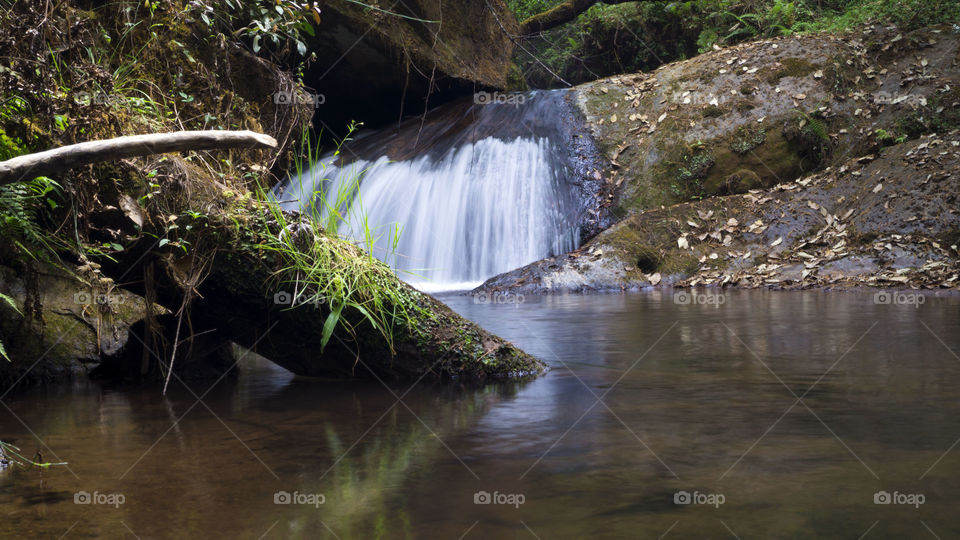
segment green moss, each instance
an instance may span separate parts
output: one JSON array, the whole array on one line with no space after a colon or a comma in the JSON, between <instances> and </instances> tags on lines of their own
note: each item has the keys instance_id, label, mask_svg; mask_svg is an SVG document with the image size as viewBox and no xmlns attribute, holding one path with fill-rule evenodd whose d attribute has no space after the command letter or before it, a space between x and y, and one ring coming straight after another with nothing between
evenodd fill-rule
<instances>
[{"instance_id":1,"label":"green moss","mask_svg":"<svg viewBox=\"0 0 960 540\"><path fill-rule=\"evenodd\" d=\"M714 118L719 117L724 115L725 111L721 108L717 106L713 105L709 105L703 109L702 114L703 118Z\"/></svg>"},{"instance_id":2,"label":"green moss","mask_svg":"<svg viewBox=\"0 0 960 540\"><path fill-rule=\"evenodd\" d=\"M745 154L759 146L766 140L766 132L764 128L749 128L744 126L737 129L734 134L734 139L730 146L733 151L739 154Z\"/></svg>"},{"instance_id":3,"label":"green moss","mask_svg":"<svg viewBox=\"0 0 960 540\"><path fill-rule=\"evenodd\" d=\"M682 200L687 200L703 198L708 194L704 191L703 179L707 177L708 172L714 165L716 161L714 156L710 149L701 144L691 148L683 156L677 170L676 181L671 187L675 195Z\"/></svg>"},{"instance_id":4,"label":"green moss","mask_svg":"<svg viewBox=\"0 0 960 540\"><path fill-rule=\"evenodd\" d=\"M953 106L960 100L960 88L951 88L947 93L931 95L926 104L910 111L896 121L896 131L910 139L915 138L927 133L942 133L960 127L960 107Z\"/></svg>"},{"instance_id":5,"label":"green moss","mask_svg":"<svg viewBox=\"0 0 960 540\"><path fill-rule=\"evenodd\" d=\"M22 142L9 137L6 132L0 129L0 162L21 155L27 151L22 147Z\"/></svg>"},{"instance_id":6,"label":"green moss","mask_svg":"<svg viewBox=\"0 0 960 540\"><path fill-rule=\"evenodd\" d=\"M689 275L695 272L699 266L698 257L688 250L670 249L665 253L658 269L659 272L666 275L677 274Z\"/></svg>"},{"instance_id":7,"label":"green moss","mask_svg":"<svg viewBox=\"0 0 960 540\"><path fill-rule=\"evenodd\" d=\"M780 66L768 70L764 78L769 84L774 85L781 79L787 77L801 77L809 74L816 70L818 66L802 58L787 58L780 60Z\"/></svg>"}]
</instances>

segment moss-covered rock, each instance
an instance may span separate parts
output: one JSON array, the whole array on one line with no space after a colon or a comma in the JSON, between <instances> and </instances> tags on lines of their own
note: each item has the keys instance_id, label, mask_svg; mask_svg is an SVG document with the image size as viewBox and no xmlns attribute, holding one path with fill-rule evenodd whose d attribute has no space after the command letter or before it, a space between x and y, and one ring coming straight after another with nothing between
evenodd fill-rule
<instances>
[{"instance_id":1,"label":"moss-covered rock","mask_svg":"<svg viewBox=\"0 0 960 540\"><path fill-rule=\"evenodd\" d=\"M143 298L105 282L93 286L73 273L52 266L26 263L18 268L0 265L0 292L12 298L18 309L0 301L0 338L11 361L0 359L0 389L6 389L19 381L21 386L71 375L79 371L95 367L105 358L118 355L128 341L130 327L145 317L147 304Z\"/></svg>"},{"instance_id":2,"label":"moss-covered rock","mask_svg":"<svg viewBox=\"0 0 960 540\"><path fill-rule=\"evenodd\" d=\"M881 128L906 137L956 124L956 60L960 41L948 28L921 29L905 37L894 29L866 29L861 33L797 36L746 43L664 66L648 74L615 76L579 86L576 97L599 146L611 161L619 188L613 208L620 217L641 210L787 182L841 160L875 150L874 132ZM898 36L899 48L888 43Z\"/></svg>"}]
</instances>

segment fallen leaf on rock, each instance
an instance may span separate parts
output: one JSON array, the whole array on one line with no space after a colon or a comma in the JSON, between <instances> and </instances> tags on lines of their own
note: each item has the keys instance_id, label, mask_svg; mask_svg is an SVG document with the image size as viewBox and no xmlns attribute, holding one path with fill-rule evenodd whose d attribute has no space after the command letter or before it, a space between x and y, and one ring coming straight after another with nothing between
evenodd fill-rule
<instances>
[{"instance_id":1,"label":"fallen leaf on rock","mask_svg":"<svg viewBox=\"0 0 960 540\"><path fill-rule=\"evenodd\" d=\"M873 193L877 193L883 189L883 185L884 184L880 183L875 186L872 191Z\"/></svg>"},{"instance_id":2,"label":"fallen leaf on rock","mask_svg":"<svg viewBox=\"0 0 960 540\"><path fill-rule=\"evenodd\" d=\"M783 240L783 238L782 237L778 237L775 241L770 244L770 247L774 247L781 244Z\"/></svg>"},{"instance_id":3,"label":"fallen leaf on rock","mask_svg":"<svg viewBox=\"0 0 960 540\"><path fill-rule=\"evenodd\" d=\"M685 236L680 236L677 241L678 245L681 249L688 249L689 245L688 241Z\"/></svg>"}]
</instances>

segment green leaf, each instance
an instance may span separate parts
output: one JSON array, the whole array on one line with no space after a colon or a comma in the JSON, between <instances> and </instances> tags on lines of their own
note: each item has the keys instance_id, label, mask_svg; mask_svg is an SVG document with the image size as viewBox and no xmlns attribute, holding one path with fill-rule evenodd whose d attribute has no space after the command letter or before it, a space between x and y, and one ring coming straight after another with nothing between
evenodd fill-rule
<instances>
[{"instance_id":1,"label":"green leaf","mask_svg":"<svg viewBox=\"0 0 960 540\"><path fill-rule=\"evenodd\" d=\"M254 38L252 46L254 53L258 53L259 52L261 47L260 44L260 40L261 36L259 34L254 37Z\"/></svg>"},{"instance_id":2,"label":"green leaf","mask_svg":"<svg viewBox=\"0 0 960 540\"><path fill-rule=\"evenodd\" d=\"M1 356L9 362L13 363L12 362L6 352L3 344L1 340L0 342L0 356Z\"/></svg>"},{"instance_id":3,"label":"green leaf","mask_svg":"<svg viewBox=\"0 0 960 540\"><path fill-rule=\"evenodd\" d=\"M305 43L303 41L297 40L296 43L297 48L298 52L301 56L306 56L307 52L307 48Z\"/></svg>"},{"instance_id":4,"label":"green leaf","mask_svg":"<svg viewBox=\"0 0 960 540\"><path fill-rule=\"evenodd\" d=\"M15 300L11 297L5 294L0 293L0 300L2 300L15 310L18 314L22 314L16 304Z\"/></svg>"},{"instance_id":5,"label":"green leaf","mask_svg":"<svg viewBox=\"0 0 960 540\"><path fill-rule=\"evenodd\" d=\"M158 245L158 247L162 247L169 243L169 239L165 238L163 239L161 239Z\"/></svg>"},{"instance_id":6,"label":"green leaf","mask_svg":"<svg viewBox=\"0 0 960 540\"><path fill-rule=\"evenodd\" d=\"M323 327L321 342L321 351L322 353L328 342L331 337L340 317L344 305L340 303L336 305L331 305L331 313L328 315Z\"/></svg>"}]
</instances>

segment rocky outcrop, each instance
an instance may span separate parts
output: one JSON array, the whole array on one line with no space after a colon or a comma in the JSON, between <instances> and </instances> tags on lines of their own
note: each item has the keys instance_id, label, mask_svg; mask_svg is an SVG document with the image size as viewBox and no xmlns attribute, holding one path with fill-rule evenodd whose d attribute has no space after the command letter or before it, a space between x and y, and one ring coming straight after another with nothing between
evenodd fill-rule
<instances>
[{"instance_id":1,"label":"rocky outcrop","mask_svg":"<svg viewBox=\"0 0 960 540\"><path fill-rule=\"evenodd\" d=\"M322 20L307 46L318 57L304 77L305 83L324 96L323 104L318 107L318 115L327 128L339 134L349 120L363 121L369 125L379 125L400 119L401 113L418 114L425 110L425 103L436 104L449 97L472 92L479 88L505 88L513 46L508 36L517 34L517 22L503 0L470 2L419 0L396 3L381 3L374 10L345 0L333 0L324 4Z\"/></svg>"},{"instance_id":2,"label":"rocky outcrop","mask_svg":"<svg viewBox=\"0 0 960 540\"><path fill-rule=\"evenodd\" d=\"M815 286L856 286L960 289L960 212L956 201L960 186L960 131L941 136L928 136L885 149L879 154L850 159L842 165L799 180L740 195L713 198L634 214L608 229L577 252L537 262L487 281L480 289L490 291L552 292L635 288L663 284L683 286L711 285L749 287L804 288Z\"/></svg>"},{"instance_id":3,"label":"rocky outcrop","mask_svg":"<svg viewBox=\"0 0 960 540\"><path fill-rule=\"evenodd\" d=\"M857 34L796 36L741 44L661 67L652 73L612 77L577 87L578 100L594 136L611 165L603 176L612 192L607 202L619 215L719 195L734 194L789 181L852 156L868 154L900 137L911 138L949 124L960 118L957 62L960 40L948 27L921 30L905 35L894 29L868 29Z\"/></svg>"},{"instance_id":4,"label":"rocky outcrop","mask_svg":"<svg viewBox=\"0 0 960 540\"><path fill-rule=\"evenodd\" d=\"M743 44L663 67L650 74L614 77L577 87L579 102L594 136L610 164L602 173L607 191L602 203L623 219L575 252L540 261L489 280L481 290L560 291L632 288L658 284L798 287L846 284L881 286L956 287L957 233L956 194L956 128L960 123L960 38L949 28L924 29L906 35L890 28L865 30L862 34L802 36Z\"/></svg>"},{"instance_id":5,"label":"rocky outcrop","mask_svg":"<svg viewBox=\"0 0 960 540\"><path fill-rule=\"evenodd\" d=\"M17 269L0 265L0 292L12 298L17 306L16 310L6 302L0 302L0 336L11 362L0 358L0 388L6 388L19 380L23 384L54 379L96 367L102 359L118 355L127 343L131 326L144 319L146 312L146 303L142 297L107 284L93 288L75 274L47 265L36 268Z\"/></svg>"}]
</instances>

